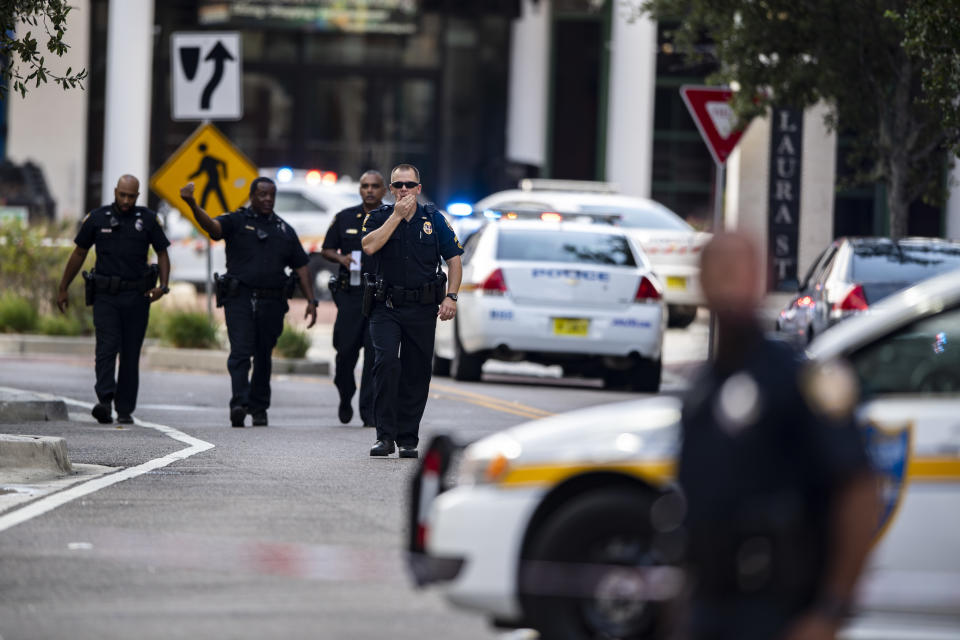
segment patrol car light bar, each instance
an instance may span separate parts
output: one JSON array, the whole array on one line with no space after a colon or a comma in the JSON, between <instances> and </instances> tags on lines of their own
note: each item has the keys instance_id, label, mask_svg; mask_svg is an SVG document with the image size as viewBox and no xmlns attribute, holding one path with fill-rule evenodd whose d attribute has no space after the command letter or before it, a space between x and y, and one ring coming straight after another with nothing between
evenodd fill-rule
<instances>
[{"instance_id":1,"label":"patrol car light bar","mask_svg":"<svg viewBox=\"0 0 960 640\"><path fill-rule=\"evenodd\" d=\"M519 188L523 191L543 191L547 190L554 191L588 192L599 193L619 193L619 186L614 183L594 181L565 180L551 179L528 179L524 179L519 182Z\"/></svg>"}]
</instances>

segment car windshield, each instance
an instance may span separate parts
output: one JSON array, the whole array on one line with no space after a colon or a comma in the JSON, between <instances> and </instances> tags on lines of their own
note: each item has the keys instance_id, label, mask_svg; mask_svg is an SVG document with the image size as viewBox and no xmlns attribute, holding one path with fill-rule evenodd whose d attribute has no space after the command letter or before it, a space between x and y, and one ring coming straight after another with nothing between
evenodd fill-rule
<instances>
[{"instance_id":1,"label":"car windshield","mask_svg":"<svg viewBox=\"0 0 960 640\"><path fill-rule=\"evenodd\" d=\"M960 268L960 244L899 244L885 243L883 244L866 244L854 245L854 255L851 274L853 281L864 283L903 282L916 282L940 273Z\"/></svg>"},{"instance_id":2,"label":"car windshield","mask_svg":"<svg viewBox=\"0 0 960 640\"><path fill-rule=\"evenodd\" d=\"M501 229L499 236L497 258L503 260L534 261L541 262L559 262L636 267L637 263L627 240L621 235L597 233L576 233L558 230L535 230Z\"/></svg>"},{"instance_id":3,"label":"car windshield","mask_svg":"<svg viewBox=\"0 0 960 640\"><path fill-rule=\"evenodd\" d=\"M667 208L652 202L649 206L643 207L613 206L601 205L583 205L579 207L580 212L595 215L615 215L620 217L619 226L627 228L641 228L667 230L690 231L694 230L684 220Z\"/></svg>"},{"instance_id":4,"label":"car windshield","mask_svg":"<svg viewBox=\"0 0 960 640\"><path fill-rule=\"evenodd\" d=\"M308 199L298 192L292 191L277 191L274 209L276 213L282 215L286 213L297 212L311 212L322 213L326 211L321 205Z\"/></svg>"}]
</instances>

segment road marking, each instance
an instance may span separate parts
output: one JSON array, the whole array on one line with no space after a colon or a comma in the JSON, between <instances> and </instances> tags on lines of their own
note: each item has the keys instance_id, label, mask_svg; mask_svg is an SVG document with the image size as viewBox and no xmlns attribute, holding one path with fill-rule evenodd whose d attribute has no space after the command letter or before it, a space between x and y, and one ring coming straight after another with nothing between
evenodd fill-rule
<instances>
[{"instance_id":1,"label":"road marking","mask_svg":"<svg viewBox=\"0 0 960 640\"><path fill-rule=\"evenodd\" d=\"M175 440L190 446L162 457L154 459L140 465L123 469L115 473L84 482L26 505L0 517L0 532L4 531L48 512L58 507L112 485L169 465L213 448L215 445L186 434L172 427L143 421L135 417L135 425L158 431ZM68 404L91 410L94 404L63 397L54 396Z\"/></svg>"},{"instance_id":2,"label":"road marking","mask_svg":"<svg viewBox=\"0 0 960 640\"><path fill-rule=\"evenodd\" d=\"M554 413L512 401L503 400L495 397L463 390L443 384L432 383L430 387L444 392L455 395L470 403L525 417L540 418L556 415Z\"/></svg>"}]
</instances>

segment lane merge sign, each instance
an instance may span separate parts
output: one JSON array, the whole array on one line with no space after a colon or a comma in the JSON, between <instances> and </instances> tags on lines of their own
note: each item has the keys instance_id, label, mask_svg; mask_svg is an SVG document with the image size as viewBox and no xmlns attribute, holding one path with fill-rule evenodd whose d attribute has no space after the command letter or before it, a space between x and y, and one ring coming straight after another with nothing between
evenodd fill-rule
<instances>
[{"instance_id":1,"label":"lane merge sign","mask_svg":"<svg viewBox=\"0 0 960 640\"><path fill-rule=\"evenodd\" d=\"M171 36L171 48L172 118L177 121L192 120L239 120L243 115L242 71L240 34L236 32L176 32Z\"/></svg>"},{"instance_id":2,"label":"lane merge sign","mask_svg":"<svg viewBox=\"0 0 960 640\"><path fill-rule=\"evenodd\" d=\"M743 128L736 128L737 120L730 103L733 94L729 88L683 85L680 90L682 98L714 160L719 165L723 165L735 147L743 133Z\"/></svg>"}]
</instances>

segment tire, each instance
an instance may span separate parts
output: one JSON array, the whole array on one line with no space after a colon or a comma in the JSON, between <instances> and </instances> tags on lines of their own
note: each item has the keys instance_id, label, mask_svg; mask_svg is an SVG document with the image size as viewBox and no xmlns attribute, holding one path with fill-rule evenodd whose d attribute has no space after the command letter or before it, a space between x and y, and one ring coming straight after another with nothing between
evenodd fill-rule
<instances>
[{"instance_id":1,"label":"tire","mask_svg":"<svg viewBox=\"0 0 960 640\"><path fill-rule=\"evenodd\" d=\"M657 393L659 390L662 372L662 359L653 360L641 359L629 372L629 386L630 390L648 393Z\"/></svg>"},{"instance_id":2,"label":"tire","mask_svg":"<svg viewBox=\"0 0 960 640\"><path fill-rule=\"evenodd\" d=\"M667 625L667 603L643 601L626 597L611 597L611 593L623 593L624 578L615 567L663 566L653 541L655 537L650 522L651 497L635 489L617 487L596 490L575 497L548 518L534 535L526 553L520 576L519 592L525 621L539 631L543 640L591 640L597 638L615 638L623 640L644 640L661 637L661 632ZM579 563L594 570L570 573L568 567Z\"/></svg>"},{"instance_id":3,"label":"tire","mask_svg":"<svg viewBox=\"0 0 960 640\"><path fill-rule=\"evenodd\" d=\"M454 380L475 382L481 380L484 358L480 356L466 352L460 343L457 327L455 325L454 356L450 362L449 370L449 374Z\"/></svg>"},{"instance_id":4,"label":"tire","mask_svg":"<svg viewBox=\"0 0 960 640\"><path fill-rule=\"evenodd\" d=\"M668 305L668 327L675 328L685 328L692 324L696 318L697 314L697 306L690 306Z\"/></svg>"},{"instance_id":5,"label":"tire","mask_svg":"<svg viewBox=\"0 0 960 640\"><path fill-rule=\"evenodd\" d=\"M442 358L434 354L432 362L432 372L433 376L446 377L450 375L451 361L450 359Z\"/></svg>"}]
</instances>

